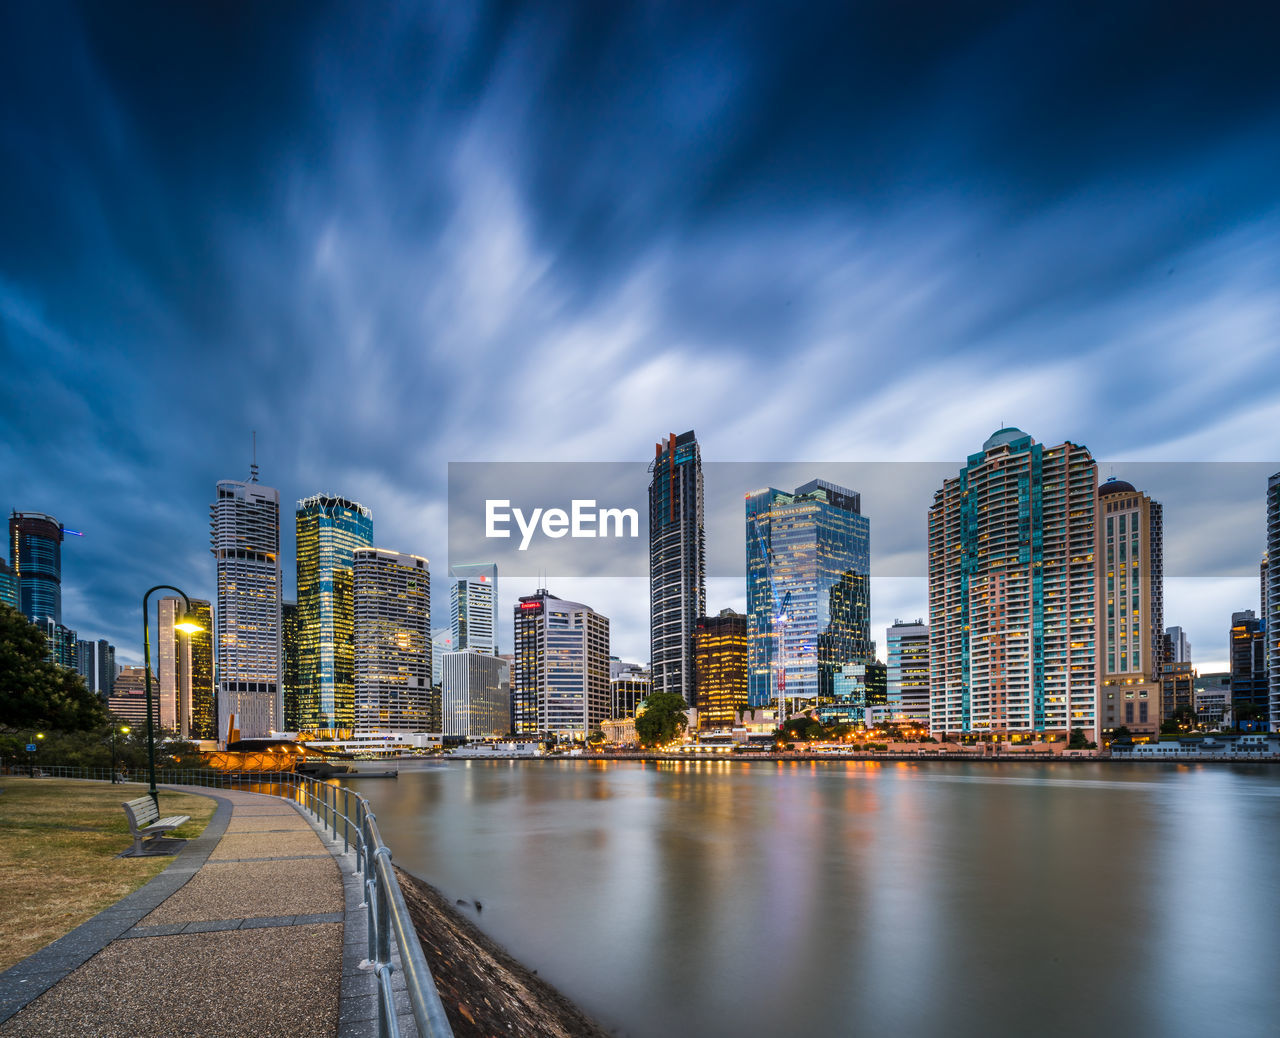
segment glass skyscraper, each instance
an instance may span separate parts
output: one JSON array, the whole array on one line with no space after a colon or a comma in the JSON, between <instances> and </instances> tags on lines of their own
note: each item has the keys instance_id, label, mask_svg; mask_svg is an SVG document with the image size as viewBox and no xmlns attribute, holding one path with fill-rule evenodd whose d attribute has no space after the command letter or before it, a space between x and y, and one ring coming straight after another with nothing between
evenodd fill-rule
<instances>
[{"instance_id":1,"label":"glass skyscraper","mask_svg":"<svg viewBox=\"0 0 1280 1038\"><path fill-rule=\"evenodd\" d=\"M1280 731L1280 471L1269 478L1267 493L1267 561L1264 585L1263 620L1266 633L1266 656L1269 680L1270 731Z\"/></svg>"},{"instance_id":2,"label":"glass skyscraper","mask_svg":"<svg viewBox=\"0 0 1280 1038\"><path fill-rule=\"evenodd\" d=\"M738 719L738 712L747 707L747 629L746 616L725 608L716 617L700 617L695 634L697 707L699 729L732 728Z\"/></svg>"},{"instance_id":3,"label":"glass skyscraper","mask_svg":"<svg viewBox=\"0 0 1280 1038\"><path fill-rule=\"evenodd\" d=\"M32 621L48 617L58 626L62 622L61 599L61 548L64 530L56 518L42 513L13 511L9 521L11 563L17 588L18 608Z\"/></svg>"},{"instance_id":4,"label":"glass skyscraper","mask_svg":"<svg viewBox=\"0 0 1280 1038\"><path fill-rule=\"evenodd\" d=\"M210 604L205 600L192 599L189 613L185 610L183 600L173 595L160 598L157 638L156 699L158 710L157 721L160 727L175 732L183 739L211 739L215 737L213 671L213 628ZM174 625L188 614L203 630L190 633L179 632Z\"/></svg>"},{"instance_id":5,"label":"glass skyscraper","mask_svg":"<svg viewBox=\"0 0 1280 1038\"><path fill-rule=\"evenodd\" d=\"M284 723L287 731L296 732L300 729L299 682L299 617L297 602L283 601L282 606L282 643Z\"/></svg>"},{"instance_id":6,"label":"glass skyscraper","mask_svg":"<svg viewBox=\"0 0 1280 1038\"><path fill-rule=\"evenodd\" d=\"M0 557L0 603L6 604L15 609L20 609L20 600L17 577L12 568L4 559Z\"/></svg>"},{"instance_id":7,"label":"glass skyscraper","mask_svg":"<svg viewBox=\"0 0 1280 1038\"><path fill-rule=\"evenodd\" d=\"M299 729L310 731L352 731L354 724L354 615L353 558L355 550L372 546L372 513L368 508L347 498L320 494L299 501L296 514L297 578L299 621Z\"/></svg>"},{"instance_id":8,"label":"glass skyscraper","mask_svg":"<svg viewBox=\"0 0 1280 1038\"><path fill-rule=\"evenodd\" d=\"M870 634L869 521L860 511L860 494L822 480L812 480L789 493L770 488L748 494L746 506L747 613L749 705L753 708L769 705L781 695L829 704L835 692L835 676L846 664L870 662L875 656Z\"/></svg>"},{"instance_id":9,"label":"glass skyscraper","mask_svg":"<svg viewBox=\"0 0 1280 1038\"><path fill-rule=\"evenodd\" d=\"M453 581L450 592L452 651L471 650L497 656L498 602L496 563L451 566L449 572Z\"/></svg>"},{"instance_id":10,"label":"glass skyscraper","mask_svg":"<svg viewBox=\"0 0 1280 1038\"><path fill-rule=\"evenodd\" d=\"M694 636L699 618L706 612L706 585L703 484L700 453L695 433L691 430L656 444L648 495L649 502L651 641L652 691L678 693L692 706L696 702Z\"/></svg>"},{"instance_id":11,"label":"glass skyscraper","mask_svg":"<svg viewBox=\"0 0 1280 1038\"><path fill-rule=\"evenodd\" d=\"M432 652L430 633L430 576L428 559L375 548L358 548L353 552L354 614L354 728L362 733L438 731L439 718L433 717Z\"/></svg>"}]
</instances>

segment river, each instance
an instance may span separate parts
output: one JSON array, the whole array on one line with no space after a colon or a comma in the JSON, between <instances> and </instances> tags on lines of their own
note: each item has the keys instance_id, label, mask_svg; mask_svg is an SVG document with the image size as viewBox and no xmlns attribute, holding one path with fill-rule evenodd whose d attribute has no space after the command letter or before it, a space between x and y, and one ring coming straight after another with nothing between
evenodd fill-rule
<instances>
[{"instance_id":1,"label":"river","mask_svg":"<svg viewBox=\"0 0 1280 1038\"><path fill-rule=\"evenodd\" d=\"M455 897L482 904L476 923L605 1025L626 1036L887 1035L899 1036L1036 1035L1275 1035L1280 1027L1280 770L1263 765L677 762L458 762L403 766L398 780L352 780L371 800L396 863Z\"/></svg>"}]
</instances>

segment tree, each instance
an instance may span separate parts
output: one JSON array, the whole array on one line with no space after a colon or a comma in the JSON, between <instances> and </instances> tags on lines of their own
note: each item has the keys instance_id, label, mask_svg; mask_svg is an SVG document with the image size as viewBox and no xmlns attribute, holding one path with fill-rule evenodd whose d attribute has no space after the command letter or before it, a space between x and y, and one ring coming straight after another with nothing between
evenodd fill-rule
<instances>
[{"instance_id":1,"label":"tree","mask_svg":"<svg viewBox=\"0 0 1280 1038\"><path fill-rule=\"evenodd\" d=\"M1089 741L1083 729L1078 727L1072 727L1070 734L1068 749L1074 750L1087 749Z\"/></svg>"},{"instance_id":2,"label":"tree","mask_svg":"<svg viewBox=\"0 0 1280 1038\"><path fill-rule=\"evenodd\" d=\"M781 733L785 738L803 741L825 740L828 736L827 730L817 721L807 716L802 716L789 719L783 724Z\"/></svg>"},{"instance_id":3,"label":"tree","mask_svg":"<svg viewBox=\"0 0 1280 1038\"><path fill-rule=\"evenodd\" d=\"M586 740L589 747L596 750L602 748L606 742L606 737L604 733L600 728L596 728L589 733Z\"/></svg>"},{"instance_id":4,"label":"tree","mask_svg":"<svg viewBox=\"0 0 1280 1038\"><path fill-rule=\"evenodd\" d=\"M1172 715L1162 721L1160 727L1160 734L1176 735L1190 732L1196 726L1196 714L1190 707L1184 705L1176 708Z\"/></svg>"},{"instance_id":5,"label":"tree","mask_svg":"<svg viewBox=\"0 0 1280 1038\"><path fill-rule=\"evenodd\" d=\"M637 736L643 745L652 746L669 743L678 737L687 728L686 704L683 697L675 693L659 692L649 696L643 703L643 713L638 712L636 720Z\"/></svg>"},{"instance_id":6,"label":"tree","mask_svg":"<svg viewBox=\"0 0 1280 1038\"><path fill-rule=\"evenodd\" d=\"M46 660L48 645L45 635L20 612L5 604L0 604L0 728L11 732L43 728L65 731L86 731L102 725L107 718L101 701L87 689L79 675Z\"/></svg>"}]
</instances>

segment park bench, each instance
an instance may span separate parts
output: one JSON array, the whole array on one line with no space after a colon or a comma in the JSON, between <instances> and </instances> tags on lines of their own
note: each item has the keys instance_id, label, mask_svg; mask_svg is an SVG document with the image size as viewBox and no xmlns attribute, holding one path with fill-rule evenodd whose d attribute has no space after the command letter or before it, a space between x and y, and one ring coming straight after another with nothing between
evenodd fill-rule
<instances>
[{"instance_id":1,"label":"park bench","mask_svg":"<svg viewBox=\"0 0 1280 1038\"><path fill-rule=\"evenodd\" d=\"M131 833L134 839L133 854L141 854L144 839L161 836L185 823L191 816L177 815L161 819L155 803L150 796L144 796L122 804L128 820Z\"/></svg>"}]
</instances>

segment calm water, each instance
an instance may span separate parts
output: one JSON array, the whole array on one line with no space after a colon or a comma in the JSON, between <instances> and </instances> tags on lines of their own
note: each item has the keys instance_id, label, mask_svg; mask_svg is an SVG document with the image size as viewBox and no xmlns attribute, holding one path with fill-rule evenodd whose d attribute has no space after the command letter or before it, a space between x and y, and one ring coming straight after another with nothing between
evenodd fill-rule
<instances>
[{"instance_id":1,"label":"calm water","mask_svg":"<svg viewBox=\"0 0 1280 1038\"><path fill-rule=\"evenodd\" d=\"M455 897L481 901L480 926L609 1027L631 1036L860 1035L1280 1035L1280 771L1258 767L1056 765L497 762L451 762L351 784L371 798L397 863Z\"/></svg>"}]
</instances>

